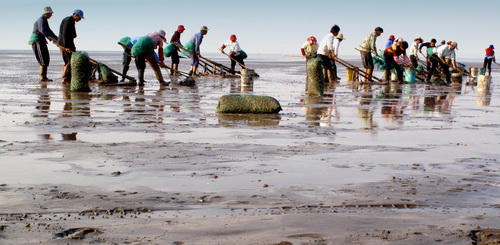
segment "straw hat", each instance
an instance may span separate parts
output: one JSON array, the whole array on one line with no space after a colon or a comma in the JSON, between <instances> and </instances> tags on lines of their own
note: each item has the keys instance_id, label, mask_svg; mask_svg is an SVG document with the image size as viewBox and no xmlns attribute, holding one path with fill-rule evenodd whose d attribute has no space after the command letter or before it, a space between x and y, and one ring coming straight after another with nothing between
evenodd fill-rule
<instances>
[{"instance_id":1,"label":"straw hat","mask_svg":"<svg viewBox=\"0 0 500 245\"><path fill-rule=\"evenodd\" d=\"M344 38L343 34L341 33L340 33L335 37L338 39L339 39L343 40Z\"/></svg>"}]
</instances>

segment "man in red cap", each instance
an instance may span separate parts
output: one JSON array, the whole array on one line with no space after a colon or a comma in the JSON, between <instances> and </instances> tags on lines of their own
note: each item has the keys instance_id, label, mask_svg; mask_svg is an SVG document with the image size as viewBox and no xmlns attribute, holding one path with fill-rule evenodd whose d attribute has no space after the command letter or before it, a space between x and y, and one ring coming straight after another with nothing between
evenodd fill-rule
<instances>
[{"instance_id":1,"label":"man in red cap","mask_svg":"<svg viewBox=\"0 0 500 245\"><path fill-rule=\"evenodd\" d=\"M394 35L390 35L388 40L385 46L385 50L386 49L394 43L395 37Z\"/></svg>"},{"instance_id":2,"label":"man in red cap","mask_svg":"<svg viewBox=\"0 0 500 245\"><path fill-rule=\"evenodd\" d=\"M170 74L173 75L178 72L178 66L180 62L179 56L178 52L179 50L177 47L177 52L173 52L171 55L172 65ZM179 45L183 45L182 44L180 40L181 35L185 29L183 25L179 25L177 29L174 33L171 38L170 43L178 43Z\"/></svg>"},{"instance_id":3,"label":"man in red cap","mask_svg":"<svg viewBox=\"0 0 500 245\"><path fill-rule=\"evenodd\" d=\"M492 62L496 62L494 54L495 54L494 49L494 45L490 45L486 50L485 48L485 56L483 64L483 68L486 73L486 69L490 70L488 72L489 76L491 76L491 66Z\"/></svg>"},{"instance_id":4,"label":"man in red cap","mask_svg":"<svg viewBox=\"0 0 500 245\"><path fill-rule=\"evenodd\" d=\"M222 45L220 49L223 54L224 50L227 46L229 53L230 51L231 63L231 73L234 74L234 73L236 62L238 62L240 66L242 66L243 69L244 63L243 59L247 58L246 57L246 53L243 52L240 47L239 42L238 44L236 35L232 34L228 40Z\"/></svg>"}]
</instances>

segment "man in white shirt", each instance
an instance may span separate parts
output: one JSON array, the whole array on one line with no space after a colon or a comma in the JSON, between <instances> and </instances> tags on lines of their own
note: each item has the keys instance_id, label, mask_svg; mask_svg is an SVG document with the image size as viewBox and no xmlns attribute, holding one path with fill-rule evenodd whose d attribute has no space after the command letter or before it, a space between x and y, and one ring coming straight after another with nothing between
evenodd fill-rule
<instances>
[{"instance_id":1,"label":"man in white shirt","mask_svg":"<svg viewBox=\"0 0 500 245\"><path fill-rule=\"evenodd\" d=\"M449 72L450 64L446 60L450 60L452 68L455 70L459 70L458 69L456 65L455 54L455 49L459 50L458 49L458 43L454 41L449 44L442 45L437 48L437 54L441 62L440 62L442 69L445 74L447 83L451 85L451 79L450 70Z\"/></svg>"},{"instance_id":2,"label":"man in white shirt","mask_svg":"<svg viewBox=\"0 0 500 245\"><path fill-rule=\"evenodd\" d=\"M415 70L418 66L418 53L420 46L421 43L423 43L423 39L420 37L418 37L414 39L414 42L411 48L409 57L412 65Z\"/></svg>"},{"instance_id":3,"label":"man in white shirt","mask_svg":"<svg viewBox=\"0 0 500 245\"><path fill-rule=\"evenodd\" d=\"M323 64L324 74L327 79L325 79L331 83L337 82L338 78L336 73L336 69L335 58L336 56L334 51L334 41L339 33L340 29L339 25L334 25L328 34L324 36L319 45L318 52L318 57L322 60Z\"/></svg>"}]
</instances>

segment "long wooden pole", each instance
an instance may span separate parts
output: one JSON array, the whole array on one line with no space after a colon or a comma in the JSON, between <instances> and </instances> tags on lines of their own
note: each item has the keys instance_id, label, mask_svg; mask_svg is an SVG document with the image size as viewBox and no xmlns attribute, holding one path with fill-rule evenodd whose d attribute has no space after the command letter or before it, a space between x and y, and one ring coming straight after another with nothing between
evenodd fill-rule
<instances>
[{"instance_id":1,"label":"long wooden pole","mask_svg":"<svg viewBox=\"0 0 500 245\"><path fill-rule=\"evenodd\" d=\"M236 62L242 67L245 69L247 69L247 68L246 66L242 64L231 56L231 55L226 54L223 50L219 48L219 49L223 54L227 56L232 60Z\"/></svg>"},{"instance_id":2,"label":"long wooden pole","mask_svg":"<svg viewBox=\"0 0 500 245\"><path fill-rule=\"evenodd\" d=\"M370 76L364 71L346 61L341 59L337 57L334 58L334 59L344 66L351 69L356 70L360 73L361 76L368 79ZM377 80L377 81L382 83L383 81L380 79L372 75L372 79Z\"/></svg>"},{"instance_id":3,"label":"long wooden pole","mask_svg":"<svg viewBox=\"0 0 500 245\"><path fill-rule=\"evenodd\" d=\"M221 64L204 57L200 55L199 54L199 58L204 60L216 66L223 68L225 71L230 72L231 72L231 70L230 68L225 66ZM174 43L175 46L187 52L192 55L197 55L195 54L189 50L186 49L182 46L176 43ZM239 73L238 71L237 73Z\"/></svg>"}]
</instances>

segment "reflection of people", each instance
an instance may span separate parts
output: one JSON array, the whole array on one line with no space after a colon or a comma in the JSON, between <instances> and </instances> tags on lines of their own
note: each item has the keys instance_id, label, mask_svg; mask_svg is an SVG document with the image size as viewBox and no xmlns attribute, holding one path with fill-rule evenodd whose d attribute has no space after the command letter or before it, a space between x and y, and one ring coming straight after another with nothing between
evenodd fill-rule
<instances>
[{"instance_id":1,"label":"reflection of people","mask_svg":"<svg viewBox=\"0 0 500 245\"><path fill-rule=\"evenodd\" d=\"M47 72L50 61L50 55L47 47L47 43L46 38L56 44L58 38L49 27L48 21L52 16L53 12L51 7L45 7L42 16L35 22L32 36L36 37L31 45L34 52L36 58L40 66L40 81L53 81L47 77Z\"/></svg>"},{"instance_id":2,"label":"reflection of people","mask_svg":"<svg viewBox=\"0 0 500 245\"><path fill-rule=\"evenodd\" d=\"M69 84L71 80L71 72L70 67L71 53L76 51L76 47L74 43L74 40L77 36L75 25L82 19L84 19L84 15L82 10L76 9L71 16L69 16L63 19L60 26L58 44L60 48L60 52L64 62L64 65L62 69L62 84Z\"/></svg>"},{"instance_id":3,"label":"reflection of people","mask_svg":"<svg viewBox=\"0 0 500 245\"><path fill-rule=\"evenodd\" d=\"M380 27L375 27L374 32L367 35L360 46L360 52L363 65L365 69L365 73L367 74L367 77L365 77L365 82L370 82L372 79L372 77L374 66L372 55L373 54L378 57L379 57L376 47L376 41L377 37L381 35L383 33L383 29Z\"/></svg>"},{"instance_id":4,"label":"reflection of people","mask_svg":"<svg viewBox=\"0 0 500 245\"><path fill-rule=\"evenodd\" d=\"M244 65L244 57L241 52L242 51L238 42L237 39L236 34L235 36L234 34L230 36L229 40L225 41L220 48L223 53L225 48L228 48L229 54L231 62L231 73L234 74L236 63L237 62L241 65L245 66Z\"/></svg>"},{"instance_id":5,"label":"reflection of people","mask_svg":"<svg viewBox=\"0 0 500 245\"><path fill-rule=\"evenodd\" d=\"M327 79L325 79L331 83L336 82L338 78L337 75L336 70L334 47L334 42L337 35L339 34L340 28L338 25L334 25L330 30L330 32L324 36L319 45L318 52L317 51L318 57L323 61L323 66L324 74Z\"/></svg>"},{"instance_id":6,"label":"reflection of people","mask_svg":"<svg viewBox=\"0 0 500 245\"><path fill-rule=\"evenodd\" d=\"M178 51L180 50L177 47L175 52L172 52L171 57L172 65L170 74L173 75L177 72L178 72L178 66L180 62ZM183 25L179 25L177 29L174 33L171 38L170 43L176 43L180 45L182 45L181 41L180 40L181 35L184 31L185 29Z\"/></svg>"},{"instance_id":7,"label":"reflection of people","mask_svg":"<svg viewBox=\"0 0 500 245\"><path fill-rule=\"evenodd\" d=\"M491 66L492 62L497 62L495 61L494 50L494 45L490 45L486 50L485 48L485 56L483 66L484 71L486 72L486 69L488 69L488 73L490 77L491 75Z\"/></svg>"},{"instance_id":8,"label":"reflection of people","mask_svg":"<svg viewBox=\"0 0 500 245\"><path fill-rule=\"evenodd\" d=\"M208 30L209 30L207 26L203 26L200 28L200 32L199 32L192 36L190 40L194 45L194 52L191 56L191 66L189 74L190 76L196 74L196 71L199 65L200 50L200 46L203 40L204 35L208 34Z\"/></svg>"}]
</instances>

